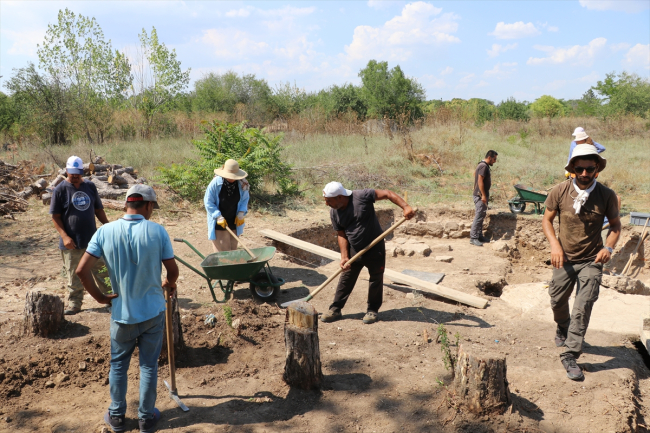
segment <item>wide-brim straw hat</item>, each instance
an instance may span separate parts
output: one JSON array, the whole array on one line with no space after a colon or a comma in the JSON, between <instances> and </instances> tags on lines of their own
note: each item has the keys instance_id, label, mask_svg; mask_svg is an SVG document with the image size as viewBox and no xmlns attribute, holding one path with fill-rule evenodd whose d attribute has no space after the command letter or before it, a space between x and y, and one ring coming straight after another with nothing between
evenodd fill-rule
<instances>
[{"instance_id":1,"label":"wide-brim straw hat","mask_svg":"<svg viewBox=\"0 0 650 433\"><path fill-rule=\"evenodd\" d=\"M238 180L243 179L247 177L247 172L240 169L237 161L233 159L228 159L224 164L221 169L215 169L214 172L217 175L227 179L234 180Z\"/></svg>"},{"instance_id":2,"label":"wide-brim straw hat","mask_svg":"<svg viewBox=\"0 0 650 433\"><path fill-rule=\"evenodd\" d=\"M598 172L602 172L605 168L607 163L606 159L599 155L595 146L588 144L578 144L574 149L569 162L564 169L570 173L574 173L574 161L579 158L589 155L596 155L599 160L599 167Z\"/></svg>"}]
</instances>

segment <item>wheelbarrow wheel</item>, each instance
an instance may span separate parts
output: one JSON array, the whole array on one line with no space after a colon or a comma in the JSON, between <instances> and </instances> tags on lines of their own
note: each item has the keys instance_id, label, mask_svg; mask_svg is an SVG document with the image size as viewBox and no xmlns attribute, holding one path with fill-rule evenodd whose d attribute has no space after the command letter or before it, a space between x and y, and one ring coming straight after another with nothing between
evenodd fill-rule
<instances>
[{"instance_id":1,"label":"wheelbarrow wheel","mask_svg":"<svg viewBox=\"0 0 650 433\"><path fill-rule=\"evenodd\" d=\"M267 285L269 281L266 272L262 271L251 279L250 286L250 290L253 297L255 299L262 302L271 302L275 299L280 290L280 286ZM275 276L271 275L271 283L278 284L279 280Z\"/></svg>"},{"instance_id":2,"label":"wheelbarrow wheel","mask_svg":"<svg viewBox=\"0 0 650 433\"><path fill-rule=\"evenodd\" d=\"M516 214L524 212L526 208L526 203L524 202L510 202L509 205L511 212Z\"/></svg>"}]
</instances>

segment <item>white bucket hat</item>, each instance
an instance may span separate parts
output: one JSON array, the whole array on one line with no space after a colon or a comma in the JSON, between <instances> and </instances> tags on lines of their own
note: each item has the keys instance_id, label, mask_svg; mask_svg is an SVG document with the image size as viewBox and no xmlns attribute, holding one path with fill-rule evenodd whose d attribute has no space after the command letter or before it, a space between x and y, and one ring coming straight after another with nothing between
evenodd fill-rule
<instances>
[{"instance_id":1,"label":"white bucket hat","mask_svg":"<svg viewBox=\"0 0 650 433\"><path fill-rule=\"evenodd\" d=\"M331 198L339 196L350 196L353 191L345 189L341 183L333 181L327 184L323 190L323 197L327 198Z\"/></svg>"},{"instance_id":2,"label":"white bucket hat","mask_svg":"<svg viewBox=\"0 0 650 433\"><path fill-rule=\"evenodd\" d=\"M583 127L576 127L573 133L571 134L574 136L578 135L577 134L581 132L584 133L585 131Z\"/></svg>"},{"instance_id":3,"label":"white bucket hat","mask_svg":"<svg viewBox=\"0 0 650 433\"><path fill-rule=\"evenodd\" d=\"M576 142L579 141L589 138L589 134L588 136L587 133L583 131L573 134L575 135L575 140Z\"/></svg>"},{"instance_id":4,"label":"white bucket hat","mask_svg":"<svg viewBox=\"0 0 650 433\"><path fill-rule=\"evenodd\" d=\"M570 173L574 173L574 161L579 158L584 156L591 155L596 155L599 160L599 167L598 172L602 172L606 166L606 159L599 155L595 146L587 144L578 144L574 149L569 162L564 169Z\"/></svg>"},{"instance_id":5,"label":"white bucket hat","mask_svg":"<svg viewBox=\"0 0 650 433\"><path fill-rule=\"evenodd\" d=\"M243 179L247 177L247 173L245 171L241 170L237 161L233 159L228 159L224 164L221 169L215 169L214 172L217 175L223 178L233 180L238 180Z\"/></svg>"}]
</instances>

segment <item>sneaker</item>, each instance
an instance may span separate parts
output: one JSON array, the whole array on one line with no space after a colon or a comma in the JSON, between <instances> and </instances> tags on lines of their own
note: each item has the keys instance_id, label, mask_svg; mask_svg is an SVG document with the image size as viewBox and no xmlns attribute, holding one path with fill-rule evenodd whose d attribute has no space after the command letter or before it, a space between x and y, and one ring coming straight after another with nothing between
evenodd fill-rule
<instances>
[{"instance_id":1,"label":"sneaker","mask_svg":"<svg viewBox=\"0 0 650 433\"><path fill-rule=\"evenodd\" d=\"M579 381L584 379L584 375L581 370L577 363L576 359L573 355L569 354L564 356L561 361L567 373L567 377L572 380Z\"/></svg>"},{"instance_id":2,"label":"sneaker","mask_svg":"<svg viewBox=\"0 0 650 433\"><path fill-rule=\"evenodd\" d=\"M108 410L104 416L104 421L109 425L113 432L122 432L126 430L125 421L125 415L119 416L111 416Z\"/></svg>"},{"instance_id":3,"label":"sneaker","mask_svg":"<svg viewBox=\"0 0 650 433\"><path fill-rule=\"evenodd\" d=\"M478 238L478 241L482 243L489 243L490 241L490 240L482 235L481 234Z\"/></svg>"},{"instance_id":4,"label":"sneaker","mask_svg":"<svg viewBox=\"0 0 650 433\"><path fill-rule=\"evenodd\" d=\"M154 417L147 419L139 419L139 427L141 433L152 433L156 431L156 425L160 419L161 415L158 409L154 407Z\"/></svg>"},{"instance_id":5,"label":"sneaker","mask_svg":"<svg viewBox=\"0 0 650 433\"><path fill-rule=\"evenodd\" d=\"M78 314L81 310L81 308L79 307L69 307L64 311L64 315L74 315Z\"/></svg>"},{"instance_id":6,"label":"sneaker","mask_svg":"<svg viewBox=\"0 0 650 433\"><path fill-rule=\"evenodd\" d=\"M480 239L471 238L470 240L470 244L476 246L481 247L484 245L478 240Z\"/></svg>"},{"instance_id":7,"label":"sneaker","mask_svg":"<svg viewBox=\"0 0 650 433\"><path fill-rule=\"evenodd\" d=\"M373 311L368 311L364 317L363 319L363 323L366 324L370 324L374 323L378 321L378 313Z\"/></svg>"},{"instance_id":8,"label":"sneaker","mask_svg":"<svg viewBox=\"0 0 650 433\"><path fill-rule=\"evenodd\" d=\"M332 309L325 313L321 314L320 319L323 322L328 323L336 321L341 319L343 314L339 311Z\"/></svg>"},{"instance_id":9,"label":"sneaker","mask_svg":"<svg viewBox=\"0 0 650 433\"><path fill-rule=\"evenodd\" d=\"M555 343L557 347L563 347L567 338L568 329L561 328L558 324L556 331L555 339Z\"/></svg>"}]
</instances>

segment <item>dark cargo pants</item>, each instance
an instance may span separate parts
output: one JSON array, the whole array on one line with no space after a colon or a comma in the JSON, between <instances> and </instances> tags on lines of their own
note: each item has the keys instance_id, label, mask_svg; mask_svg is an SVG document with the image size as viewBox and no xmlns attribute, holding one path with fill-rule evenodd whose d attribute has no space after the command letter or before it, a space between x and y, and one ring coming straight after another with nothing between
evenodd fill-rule
<instances>
[{"instance_id":1,"label":"dark cargo pants","mask_svg":"<svg viewBox=\"0 0 650 433\"><path fill-rule=\"evenodd\" d=\"M368 303L367 310L370 311L378 312L383 302L383 278L385 266L385 243L382 241L350 265L351 269L342 273L337 286L334 300L330 307L330 310L334 309L340 311L345 305L357 281L359 274L364 266L368 269L369 275ZM350 253L350 257L357 253L353 249Z\"/></svg>"},{"instance_id":2,"label":"dark cargo pants","mask_svg":"<svg viewBox=\"0 0 650 433\"><path fill-rule=\"evenodd\" d=\"M563 268L553 270L553 278L549 286L549 293L555 322L562 328L569 329L565 343L565 351L560 356L562 357L571 354L578 358L582 352L584 338L589 322L593 306L599 295L599 289L602 277L602 263L596 263L592 261L577 263L565 263ZM569 299L577 282L575 301L570 315L569 309Z\"/></svg>"},{"instance_id":3,"label":"dark cargo pants","mask_svg":"<svg viewBox=\"0 0 650 433\"><path fill-rule=\"evenodd\" d=\"M481 197L473 196L475 207L475 216L471 227L470 234L470 238L474 239L478 239L482 235L483 231L483 224L487 211L488 205L482 202Z\"/></svg>"}]
</instances>

